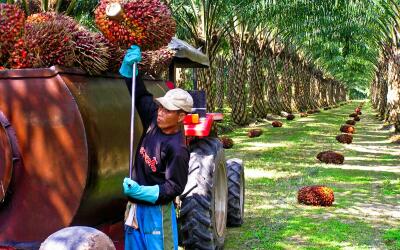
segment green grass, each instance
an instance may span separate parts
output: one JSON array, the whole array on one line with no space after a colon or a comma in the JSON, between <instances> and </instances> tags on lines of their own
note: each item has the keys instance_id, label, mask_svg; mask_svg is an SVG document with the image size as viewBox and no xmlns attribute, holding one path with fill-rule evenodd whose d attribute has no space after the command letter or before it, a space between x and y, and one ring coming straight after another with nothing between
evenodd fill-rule
<instances>
[{"instance_id":1,"label":"green grass","mask_svg":"<svg viewBox=\"0 0 400 250\"><path fill-rule=\"evenodd\" d=\"M335 136L340 134L339 127L346 121L358 103L354 102L338 108L326 111L303 118L296 117L294 121L281 120L285 123L282 128L272 128L269 122L259 123L250 127L236 128L226 135L232 137L235 143L234 147L225 152L227 158L242 158L245 163L246 187L245 222L241 228L229 228L224 249L400 249L400 165L399 161L400 147L387 141L390 132L377 129L382 124L374 118L374 114L368 102L364 107L361 121L356 126L357 132L354 136L353 144L345 145L336 142ZM315 184L327 185L332 188L335 194L335 201L333 207L313 207L297 204L297 192L302 186ZM345 154L345 165L328 165L319 163L315 157L320 151L334 150ZM263 128L263 134L257 138L247 138L247 131L253 128Z\"/></svg>"},{"instance_id":2,"label":"green grass","mask_svg":"<svg viewBox=\"0 0 400 250\"><path fill-rule=\"evenodd\" d=\"M385 242L389 247L391 249L400 249L400 229L389 229L391 230L387 230L383 236L383 238Z\"/></svg>"}]
</instances>

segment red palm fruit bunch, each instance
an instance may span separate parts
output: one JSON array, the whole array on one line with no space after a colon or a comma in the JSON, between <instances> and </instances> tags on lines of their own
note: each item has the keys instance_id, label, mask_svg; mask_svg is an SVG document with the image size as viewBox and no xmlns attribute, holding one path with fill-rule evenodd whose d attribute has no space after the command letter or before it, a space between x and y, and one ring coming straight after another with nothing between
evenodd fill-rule
<instances>
[{"instance_id":1,"label":"red palm fruit bunch","mask_svg":"<svg viewBox=\"0 0 400 250\"><path fill-rule=\"evenodd\" d=\"M27 17L26 24L25 26L28 27L31 25L49 22L53 22L56 21L61 22L65 25L64 29L68 30L72 37L80 28L77 22L71 17L53 12L41 12L43 13L39 13L31 15Z\"/></svg>"},{"instance_id":2,"label":"red palm fruit bunch","mask_svg":"<svg viewBox=\"0 0 400 250\"><path fill-rule=\"evenodd\" d=\"M142 50L157 50L169 43L176 32L176 24L167 6L159 0L144 0L140 1L134 0L127 1L109 0L102 0L95 11L95 21L100 31L104 34L107 39L123 48L126 48L131 45L134 44L141 46ZM108 17L106 12L111 3L114 3L118 1L121 6L122 10L116 18L112 19Z\"/></svg>"},{"instance_id":3,"label":"red palm fruit bunch","mask_svg":"<svg viewBox=\"0 0 400 250\"><path fill-rule=\"evenodd\" d=\"M283 125L283 123L279 121L273 121L272 124L273 127L282 127Z\"/></svg>"},{"instance_id":4,"label":"red palm fruit bunch","mask_svg":"<svg viewBox=\"0 0 400 250\"><path fill-rule=\"evenodd\" d=\"M74 34L73 38L73 42L75 46L75 63L79 64L80 68L84 70L88 73L93 75L98 74L107 70L109 65L110 54L108 46L108 42L104 36L100 33L95 33L82 29Z\"/></svg>"},{"instance_id":5,"label":"red palm fruit bunch","mask_svg":"<svg viewBox=\"0 0 400 250\"><path fill-rule=\"evenodd\" d=\"M291 114L288 114L286 118L288 120L294 120L295 119L295 115Z\"/></svg>"},{"instance_id":6,"label":"red palm fruit bunch","mask_svg":"<svg viewBox=\"0 0 400 250\"><path fill-rule=\"evenodd\" d=\"M29 52L29 48L27 47L25 39L21 38L16 41L16 42L13 47L13 51L12 51L8 60L8 63L10 67L15 69L28 68L32 67L32 62L33 54Z\"/></svg>"},{"instance_id":7,"label":"red palm fruit bunch","mask_svg":"<svg viewBox=\"0 0 400 250\"><path fill-rule=\"evenodd\" d=\"M342 154L332 151L325 151L318 153L318 154L316 158L320 161L324 163L331 164L343 164L344 160L344 156Z\"/></svg>"},{"instance_id":8,"label":"red palm fruit bunch","mask_svg":"<svg viewBox=\"0 0 400 250\"><path fill-rule=\"evenodd\" d=\"M64 24L64 29L70 34L73 45L75 49L74 53L75 55L74 62L89 74L99 74L108 69L108 65L110 58L110 51L108 47L109 43L102 34L91 32L82 27L71 17L53 12L45 12L31 15L27 18L26 25L27 29L35 25L43 24L49 22L60 22Z\"/></svg>"},{"instance_id":9,"label":"red palm fruit bunch","mask_svg":"<svg viewBox=\"0 0 400 250\"><path fill-rule=\"evenodd\" d=\"M319 185L316 185L312 186L308 186L301 188L298 192L298 196L297 198L299 203L307 205L320 206L330 206L333 204L334 200L334 193L332 189L326 186Z\"/></svg>"},{"instance_id":10,"label":"red palm fruit bunch","mask_svg":"<svg viewBox=\"0 0 400 250\"><path fill-rule=\"evenodd\" d=\"M348 134L341 134L337 136L336 135L336 140L341 143L350 144L352 143L353 137L352 135Z\"/></svg>"},{"instance_id":11,"label":"red palm fruit bunch","mask_svg":"<svg viewBox=\"0 0 400 250\"><path fill-rule=\"evenodd\" d=\"M91 32L78 25L78 24L73 18L53 12L46 12L30 15L27 19L27 28L32 26L50 22L60 22L64 24L64 29L70 34L72 43L75 49L74 54L75 55L74 62L80 66L84 70L90 74L99 74L108 69L108 65L110 58L110 49L108 48L109 42L102 34Z\"/></svg>"},{"instance_id":12,"label":"red palm fruit bunch","mask_svg":"<svg viewBox=\"0 0 400 250\"><path fill-rule=\"evenodd\" d=\"M19 68L32 67L36 68L41 67L48 67L54 65L73 66L75 56L74 53L75 48L72 40L70 28L72 24L65 20L53 19L55 20L50 20L40 23L28 23L25 28L25 33L22 39L21 46L16 47L10 59L10 65L14 68Z\"/></svg>"},{"instance_id":13,"label":"red palm fruit bunch","mask_svg":"<svg viewBox=\"0 0 400 250\"><path fill-rule=\"evenodd\" d=\"M223 136L219 138L223 145L223 148L228 149L232 148L234 144L233 140L230 138L226 136Z\"/></svg>"},{"instance_id":14,"label":"red palm fruit bunch","mask_svg":"<svg viewBox=\"0 0 400 250\"><path fill-rule=\"evenodd\" d=\"M346 124L354 126L355 124L356 126L356 121L354 120L348 120L347 119Z\"/></svg>"},{"instance_id":15,"label":"red palm fruit bunch","mask_svg":"<svg viewBox=\"0 0 400 250\"><path fill-rule=\"evenodd\" d=\"M260 129L253 129L249 131L247 135L249 135L247 136L251 138L255 137L258 137L264 132Z\"/></svg>"},{"instance_id":16,"label":"red palm fruit bunch","mask_svg":"<svg viewBox=\"0 0 400 250\"><path fill-rule=\"evenodd\" d=\"M300 117L308 117L308 114L306 112L302 112L301 114L300 112Z\"/></svg>"},{"instance_id":17,"label":"red palm fruit bunch","mask_svg":"<svg viewBox=\"0 0 400 250\"><path fill-rule=\"evenodd\" d=\"M54 19L54 16L49 12L45 12L43 13L39 13L33 14L28 16L26 22L30 24L41 23L45 22L51 19Z\"/></svg>"},{"instance_id":18,"label":"red palm fruit bunch","mask_svg":"<svg viewBox=\"0 0 400 250\"><path fill-rule=\"evenodd\" d=\"M163 72L168 69L168 67L172 60L175 54L175 51L171 50L166 46L158 50L152 51L144 51L142 54L142 60L139 64L139 69L144 72L148 75L156 77L160 76L162 72Z\"/></svg>"},{"instance_id":19,"label":"red palm fruit bunch","mask_svg":"<svg viewBox=\"0 0 400 250\"><path fill-rule=\"evenodd\" d=\"M0 3L0 60L0 64L5 64L12 50L15 43L22 35L25 21L25 15L23 11L15 5L9 4Z\"/></svg>"},{"instance_id":20,"label":"red palm fruit bunch","mask_svg":"<svg viewBox=\"0 0 400 250\"><path fill-rule=\"evenodd\" d=\"M3 66L0 66L0 70L5 70L7 69Z\"/></svg>"},{"instance_id":21,"label":"red palm fruit bunch","mask_svg":"<svg viewBox=\"0 0 400 250\"><path fill-rule=\"evenodd\" d=\"M352 119L354 119L354 121L360 121L362 119L358 116L356 116Z\"/></svg>"},{"instance_id":22,"label":"red palm fruit bunch","mask_svg":"<svg viewBox=\"0 0 400 250\"><path fill-rule=\"evenodd\" d=\"M351 134L355 133L355 128L353 126L346 124L344 125L342 125L340 129L341 132L346 133L351 133Z\"/></svg>"}]
</instances>

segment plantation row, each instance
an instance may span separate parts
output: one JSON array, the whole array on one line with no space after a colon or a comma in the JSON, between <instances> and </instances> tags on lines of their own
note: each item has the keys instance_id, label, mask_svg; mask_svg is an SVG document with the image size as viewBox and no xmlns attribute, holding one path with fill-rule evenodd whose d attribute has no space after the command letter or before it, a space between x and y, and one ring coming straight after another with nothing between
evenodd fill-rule
<instances>
[{"instance_id":1,"label":"plantation row","mask_svg":"<svg viewBox=\"0 0 400 250\"><path fill-rule=\"evenodd\" d=\"M283 111L288 113L297 112L306 112L325 107L334 106L346 100L347 92L344 84L326 75L312 63L302 58L298 53L274 40L260 43L258 39L251 41L244 41L234 48L235 53L230 57L229 54L217 56L210 70L201 71L199 85L206 90L209 96L207 100L209 109L215 108L220 111L224 108L224 102L228 104L232 111L232 120L239 125L247 125L251 118L266 118L269 113L279 114ZM183 86L191 81L191 71L182 71L178 85Z\"/></svg>"}]
</instances>

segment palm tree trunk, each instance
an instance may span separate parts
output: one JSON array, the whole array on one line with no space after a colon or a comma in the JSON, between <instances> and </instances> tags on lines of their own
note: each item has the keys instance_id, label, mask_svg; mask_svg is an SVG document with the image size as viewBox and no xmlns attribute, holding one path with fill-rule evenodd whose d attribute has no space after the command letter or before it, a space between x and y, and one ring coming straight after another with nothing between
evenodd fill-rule
<instances>
[{"instance_id":1,"label":"palm tree trunk","mask_svg":"<svg viewBox=\"0 0 400 250\"><path fill-rule=\"evenodd\" d=\"M292 111L291 103L292 101L292 85L290 67L290 63L288 59L284 57L283 62L284 67L283 68L282 75L280 83L281 87L280 89L281 91L279 93L281 97L283 107L283 111L290 112Z\"/></svg>"},{"instance_id":2,"label":"palm tree trunk","mask_svg":"<svg viewBox=\"0 0 400 250\"><path fill-rule=\"evenodd\" d=\"M227 70L227 59L221 56L219 56L215 59L215 63L216 67L214 73L215 71L216 89L216 97L215 102L216 108L218 112L222 112L223 110L224 101L225 93L225 89L227 78L226 74Z\"/></svg>"},{"instance_id":3,"label":"palm tree trunk","mask_svg":"<svg viewBox=\"0 0 400 250\"><path fill-rule=\"evenodd\" d=\"M204 69L199 70L198 73L199 78L198 80L198 84L199 90L204 90L206 94L207 110L209 112L213 112L215 108L215 84L211 84L213 83L212 78L213 74L212 73L212 67L210 64L210 68Z\"/></svg>"},{"instance_id":4,"label":"palm tree trunk","mask_svg":"<svg viewBox=\"0 0 400 250\"><path fill-rule=\"evenodd\" d=\"M393 52L389 60L388 67L388 76L387 83L388 81L387 100L387 121L395 125L397 133L400 131L400 74L400 69L399 58L394 55L397 54L394 47Z\"/></svg>"},{"instance_id":5,"label":"palm tree trunk","mask_svg":"<svg viewBox=\"0 0 400 250\"><path fill-rule=\"evenodd\" d=\"M252 107L252 112L255 118L266 118L267 114L267 106L265 100L265 92L264 87L265 79L264 70L262 64L262 58L263 56L256 41L252 46L252 58L250 74L250 83L249 81L250 88L250 92Z\"/></svg>"},{"instance_id":6,"label":"palm tree trunk","mask_svg":"<svg viewBox=\"0 0 400 250\"><path fill-rule=\"evenodd\" d=\"M283 109L278 93L278 81L279 81L276 69L276 61L277 57L272 54L273 53L269 51L267 60L266 64L267 68L267 96L268 96L267 100L267 104L269 108L270 108L272 113L276 114L280 114L280 113Z\"/></svg>"},{"instance_id":7,"label":"palm tree trunk","mask_svg":"<svg viewBox=\"0 0 400 250\"><path fill-rule=\"evenodd\" d=\"M246 50L245 46L238 36L234 35L230 37L230 41L233 52L233 61L232 67L235 67L235 73L233 76L231 88L232 88L232 95L233 99L230 102L232 110L232 118L234 122L239 125L246 125L249 121L248 117L247 102L247 93L246 89L247 77L247 65Z\"/></svg>"}]
</instances>

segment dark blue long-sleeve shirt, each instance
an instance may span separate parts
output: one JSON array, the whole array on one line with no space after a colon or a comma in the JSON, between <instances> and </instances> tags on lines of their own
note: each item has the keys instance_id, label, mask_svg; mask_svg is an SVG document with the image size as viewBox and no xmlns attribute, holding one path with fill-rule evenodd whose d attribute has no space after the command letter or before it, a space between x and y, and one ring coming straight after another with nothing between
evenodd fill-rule
<instances>
[{"instance_id":1,"label":"dark blue long-sleeve shirt","mask_svg":"<svg viewBox=\"0 0 400 250\"><path fill-rule=\"evenodd\" d=\"M133 175L134 180L139 184L148 186L159 185L159 196L155 204L165 204L170 202L184 191L185 186L187 182L189 158L189 152L185 144L183 130L173 134L164 134L157 125L157 112L158 106L154 101L153 96L146 90L141 75L136 78L135 97L135 105L141 119L144 133L141 138L136 154ZM125 81L131 95L131 79L126 78ZM134 199L133 202L138 203L147 204L146 202Z\"/></svg>"}]
</instances>

